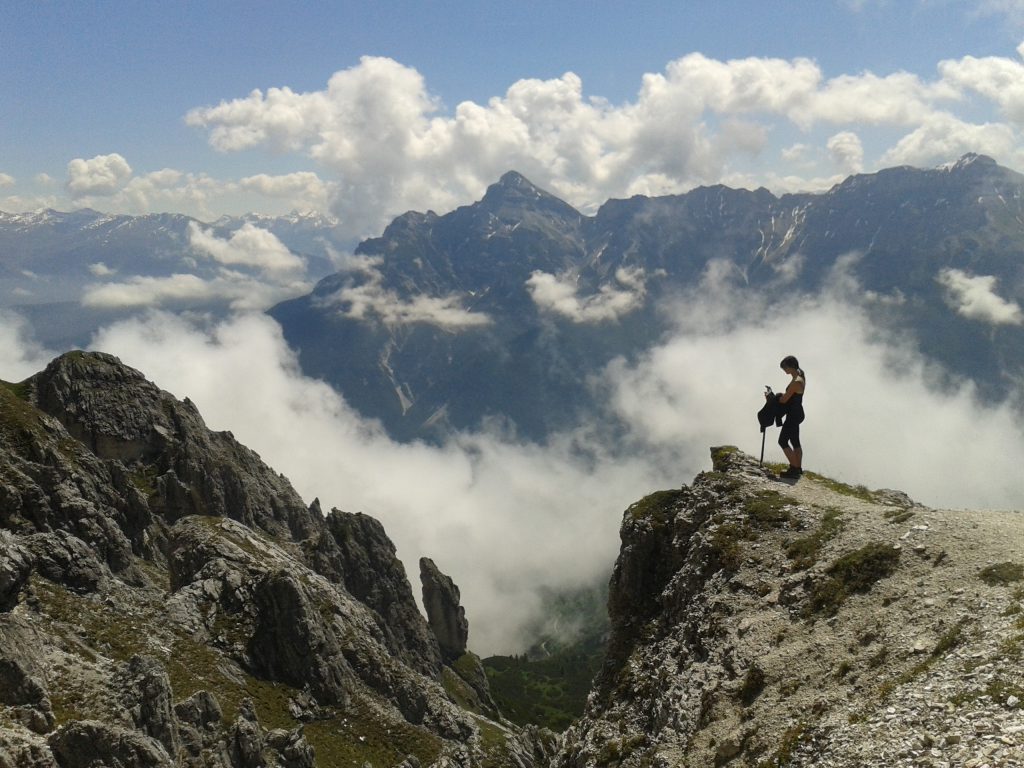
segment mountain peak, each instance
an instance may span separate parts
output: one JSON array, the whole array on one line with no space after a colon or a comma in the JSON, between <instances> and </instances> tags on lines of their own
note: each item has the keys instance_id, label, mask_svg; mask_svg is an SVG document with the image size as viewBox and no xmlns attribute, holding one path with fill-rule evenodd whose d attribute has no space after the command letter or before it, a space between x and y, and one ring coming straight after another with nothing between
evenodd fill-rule
<instances>
[{"instance_id":1,"label":"mountain peak","mask_svg":"<svg viewBox=\"0 0 1024 768\"><path fill-rule=\"evenodd\" d=\"M938 167L940 170L953 171L960 171L972 166L981 167L993 167L997 166L996 160L986 155L971 152L965 154L956 161L944 164Z\"/></svg>"},{"instance_id":2,"label":"mountain peak","mask_svg":"<svg viewBox=\"0 0 1024 768\"><path fill-rule=\"evenodd\" d=\"M508 207L535 209L542 209L562 215L578 217L579 213L570 205L554 195L538 187L517 171L511 170L502 175L498 182L489 186L480 204L483 208L492 210Z\"/></svg>"}]
</instances>

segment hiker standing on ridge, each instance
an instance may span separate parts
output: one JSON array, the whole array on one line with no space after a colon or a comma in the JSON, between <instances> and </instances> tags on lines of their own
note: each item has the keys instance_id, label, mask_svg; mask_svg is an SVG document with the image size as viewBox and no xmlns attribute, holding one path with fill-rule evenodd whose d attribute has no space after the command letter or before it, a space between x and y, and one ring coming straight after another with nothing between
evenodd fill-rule
<instances>
[{"instance_id":1,"label":"hiker standing on ridge","mask_svg":"<svg viewBox=\"0 0 1024 768\"><path fill-rule=\"evenodd\" d=\"M781 360L780 367L792 377L785 392L778 396L778 402L785 416L778 441L790 465L780 476L795 479L802 475L802 448L799 435L799 426L804 420L802 401L806 383L804 371L800 367L796 357L791 355Z\"/></svg>"}]
</instances>

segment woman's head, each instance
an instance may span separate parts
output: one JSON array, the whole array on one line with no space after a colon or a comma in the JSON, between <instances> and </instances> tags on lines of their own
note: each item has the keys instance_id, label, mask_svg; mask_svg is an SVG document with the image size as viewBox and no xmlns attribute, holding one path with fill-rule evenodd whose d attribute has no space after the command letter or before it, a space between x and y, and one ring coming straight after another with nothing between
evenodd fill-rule
<instances>
[{"instance_id":1,"label":"woman's head","mask_svg":"<svg viewBox=\"0 0 1024 768\"><path fill-rule=\"evenodd\" d=\"M787 356L781 361L780 366L783 370L795 370L802 374L802 370L796 357L791 355Z\"/></svg>"}]
</instances>

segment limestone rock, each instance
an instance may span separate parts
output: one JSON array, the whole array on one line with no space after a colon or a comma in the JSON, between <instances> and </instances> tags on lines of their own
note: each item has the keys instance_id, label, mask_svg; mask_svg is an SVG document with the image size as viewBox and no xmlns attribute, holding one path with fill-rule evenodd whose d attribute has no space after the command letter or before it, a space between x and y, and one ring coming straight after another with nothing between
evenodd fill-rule
<instances>
[{"instance_id":1,"label":"limestone rock","mask_svg":"<svg viewBox=\"0 0 1024 768\"><path fill-rule=\"evenodd\" d=\"M99 353L72 352L55 359L46 369L29 380L37 407L58 419L68 431L98 457L140 468L137 484L146 486L150 508L172 521L188 514L225 516L274 534L307 538L323 524L311 514L286 479L268 469L256 454L238 443L229 432L210 432L190 400L179 401L112 356ZM138 526L126 525L131 533Z\"/></svg>"},{"instance_id":2,"label":"limestone rock","mask_svg":"<svg viewBox=\"0 0 1024 768\"><path fill-rule=\"evenodd\" d=\"M5 738L5 734L0 733L0 768L59 768L51 751L47 746L23 741L13 742L9 739Z\"/></svg>"},{"instance_id":3,"label":"limestone rock","mask_svg":"<svg viewBox=\"0 0 1024 768\"><path fill-rule=\"evenodd\" d=\"M13 708L14 718L36 733L46 733L53 729L54 719L51 704L46 690L41 682L30 674L19 662L12 658L0 656L0 705L6 705Z\"/></svg>"},{"instance_id":4,"label":"limestone rock","mask_svg":"<svg viewBox=\"0 0 1024 768\"><path fill-rule=\"evenodd\" d=\"M198 691L187 699L175 705L175 713L179 720L201 728L207 728L221 720L222 716L222 710L215 696L208 691Z\"/></svg>"},{"instance_id":5,"label":"limestone rock","mask_svg":"<svg viewBox=\"0 0 1024 768\"><path fill-rule=\"evenodd\" d=\"M987 584L978 574L993 563L1018 562L1024 523L1018 512L936 511L914 503L903 493L856 488L808 472L794 484L780 481L771 470L733 447L712 448L713 471L699 474L690 486L654 493L625 510L620 531L622 543L610 585L608 653L581 719L564 733L550 764L556 768L614 765L624 767L787 765L796 768L856 768L867 765L1024 765L1024 732L1018 710L1010 706L1020 648L1020 594L1015 584ZM901 535L919 557L882 559Z\"/></svg>"},{"instance_id":6,"label":"limestone rock","mask_svg":"<svg viewBox=\"0 0 1024 768\"><path fill-rule=\"evenodd\" d=\"M259 768L262 764L262 755L264 744L264 737L256 716L252 699L245 699L240 706L239 714L234 724L231 741L231 748L232 763L240 768Z\"/></svg>"},{"instance_id":7,"label":"limestone rock","mask_svg":"<svg viewBox=\"0 0 1024 768\"><path fill-rule=\"evenodd\" d=\"M26 539L26 544L33 554L36 570L45 577L80 592L95 592L105 575L103 565L95 555L93 549L75 535L63 530L50 533L39 533Z\"/></svg>"},{"instance_id":8,"label":"limestone rock","mask_svg":"<svg viewBox=\"0 0 1024 768\"><path fill-rule=\"evenodd\" d=\"M20 386L0 384L0 768L83 768L174 765L183 768L241 768L245 766L309 768L317 763L303 726L354 739L363 732L381 749L393 734L425 763L476 768L484 763L540 766L522 758L518 731L461 708L439 683L440 647L419 611L393 545L377 520L335 512L326 521L317 502L307 506L287 481L226 432L210 432L189 400L179 401L109 355L76 352L63 355ZM247 696L259 696L259 707L237 703Z\"/></svg>"},{"instance_id":9,"label":"limestone rock","mask_svg":"<svg viewBox=\"0 0 1024 768\"><path fill-rule=\"evenodd\" d=\"M449 664L460 658L466 652L468 637L468 624L464 609L460 604L460 592L450 577L442 573L430 559L424 557L419 560L424 605L430 627L437 640L443 660Z\"/></svg>"},{"instance_id":10,"label":"limestone rock","mask_svg":"<svg viewBox=\"0 0 1024 768\"><path fill-rule=\"evenodd\" d=\"M314 750L306 740L301 727L289 731L281 729L272 731L267 735L266 742L280 753L284 768L315 768L316 763Z\"/></svg>"},{"instance_id":11,"label":"limestone rock","mask_svg":"<svg viewBox=\"0 0 1024 768\"><path fill-rule=\"evenodd\" d=\"M0 611L10 610L17 602L21 592L27 582L32 569L32 562L30 553L24 548L15 543L5 531L0 531Z\"/></svg>"},{"instance_id":12,"label":"limestone rock","mask_svg":"<svg viewBox=\"0 0 1024 768\"><path fill-rule=\"evenodd\" d=\"M269 574L254 586L254 598L258 617L251 643L252 657L259 670L271 678L292 684L300 689L307 688L320 701L344 706L355 678L335 634L330 630L313 593L290 573L280 571Z\"/></svg>"},{"instance_id":13,"label":"limestone rock","mask_svg":"<svg viewBox=\"0 0 1024 768\"><path fill-rule=\"evenodd\" d=\"M104 722L84 720L71 722L57 730L48 740L51 750L61 768L94 768L98 765L129 766L136 768L169 768L174 764L157 741L136 731L129 730Z\"/></svg>"},{"instance_id":14,"label":"limestone rock","mask_svg":"<svg viewBox=\"0 0 1024 768\"><path fill-rule=\"evenodd\" d=\"M334 509L326 518L326 530L316 539L307 542L306 551L312 567L342 586L357 599L372 609L384 634L389 648L415 669L433 678L440 671L441 657L437 641L418 608L402 562L398 559L394 545L378 520L361 513L350 514Z\"/></svg>"},{"instance_id":15,"label":"limestone rock","mask_svg":"<svg viewBox=\"0 0 1024 768\"><path fill-rule=\"evenodd\" d=\"M136 655L131 658L122 673L116 681L120 686L126 707L139 731L157 740L164 748L168 755L177 755L181 744L173 704L173 695L166 670L155 659Z\"/></svg>"}]
</instances>

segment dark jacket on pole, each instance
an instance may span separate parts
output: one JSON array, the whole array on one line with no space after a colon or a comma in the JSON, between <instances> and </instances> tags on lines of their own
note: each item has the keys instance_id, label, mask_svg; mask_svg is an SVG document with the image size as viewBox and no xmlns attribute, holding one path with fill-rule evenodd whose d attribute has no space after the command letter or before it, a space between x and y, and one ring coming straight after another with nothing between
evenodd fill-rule
<instances>
[{"instance_id":1,"label":"dark jacket on pole","mask_svg":"<svg viewBox=\"0 0 1024 768\"><path fill-rule=\"evenodd\" d=\"M779 403L783 393L776 393L766 399L764 407L758 412L757 416L761 431L764 432L774 421L775 426L782 426L784 416L788 413L788 404Z\"/></svg>"}]
</instances>

